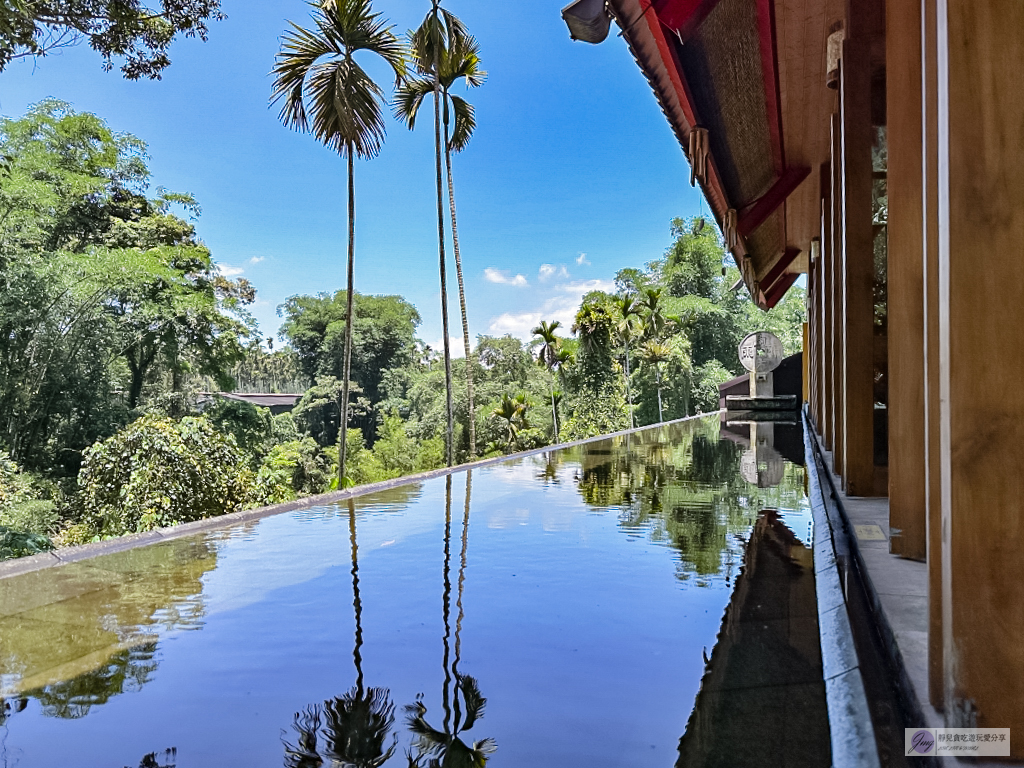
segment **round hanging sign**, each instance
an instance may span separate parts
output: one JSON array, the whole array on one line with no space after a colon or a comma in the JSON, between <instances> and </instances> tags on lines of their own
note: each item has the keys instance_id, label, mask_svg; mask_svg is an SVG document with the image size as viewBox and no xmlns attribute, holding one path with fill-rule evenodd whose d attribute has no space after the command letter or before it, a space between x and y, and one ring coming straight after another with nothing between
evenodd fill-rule
<instances>
[{"instance_id":1,"label":"round hanging sign","mask_svg":"<svg viewBox=\"0 0 1024 768\"><path fill-rule=\"evenodd\" d=\"M781 341L772 333L765 331L759 331L748 335L741 342L738 349L740 361L745 369L754 373L765 373L775 370L783 360L783 347Z\"/></svg>"}]
</instances>

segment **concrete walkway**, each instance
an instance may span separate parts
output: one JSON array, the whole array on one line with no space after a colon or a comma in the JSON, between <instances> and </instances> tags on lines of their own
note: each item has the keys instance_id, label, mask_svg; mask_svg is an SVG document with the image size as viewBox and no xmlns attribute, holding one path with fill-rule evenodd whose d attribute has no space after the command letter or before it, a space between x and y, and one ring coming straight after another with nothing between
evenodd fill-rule
<instances>
[{"instance_id":1,"label":"concrete walkway","mask_svg":"<svg viewBox=\"0 0 1024 768\"><path fill-rule=\"evenodd\" d=\"M943 716L928 700L928 572L927 563L905 559L890 553L889 503L887 498L848 497L841 489L841 481L832 471L832 455L816 442L829 472L829 478L822 478L832 489L825 488L826 497L830 492L847 526L853 555L857 558L865 588L883 645L899 678L895 681L906 710L906 727L945 728ZM1007 766L1008 762L968 758L962 761L951 758L930 758L931 765L952 766ZM927 764L924 757L909 762Z\"/></svg>"}]
</instances>

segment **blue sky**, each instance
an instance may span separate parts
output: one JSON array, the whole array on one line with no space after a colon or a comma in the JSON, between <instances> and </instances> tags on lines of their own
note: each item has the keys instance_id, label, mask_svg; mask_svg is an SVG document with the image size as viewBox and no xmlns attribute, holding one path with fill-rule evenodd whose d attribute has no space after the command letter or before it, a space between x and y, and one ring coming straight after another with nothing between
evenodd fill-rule
<instances>
[{"instance_id":1,"label":"blue sky","mask_svg":"<svg viewBox=\"0 0 1024 768\"><path fill-rule=\"evenodd\" d=\"M560 319L567 327L582 294L593 287L607 288L618 269L656 259L670 243L669 219L699 212L699 194L689 186L686 161L647 84L621 38L613 35L599 47L571 41L559 14L560 1L524 0L503 4L479 0L448 0L445 5L461 16L480 41L488 83L467 95L477 108L478 129L466 152L455 157L455 178L471 334L510 333L526 338L539 319ZM284 128L268 104L271 67L287 20L306 23L309 6L298 0L223 0L228 19L213 25L208 42L181 40L172 50L172 64L161 81L129 82L101 70L99 57L84 45L35 62L14 62L0 76L0 115L19 117L28 105L51 95L104 118L115 130L133 133L148 143L154 185L195 193L203 207L197 230L227 274L244 274L259 290L254 311L264 336L277 333L277 306L290 295L343 288L346 227L343 161L309 137ZM357 163L357 291L400 294L413 302L423 317L419 336L436 348L441 339L432 133L427 120L413 133L389 118L387 142L378 159ZM378 0L374 5L402 31L418 25L428 7L426 0ZM453 336L459 332L454 266L448 268ZM368 62L367 66L390 86L386 71Z\"/></svg>"}]
</instances>

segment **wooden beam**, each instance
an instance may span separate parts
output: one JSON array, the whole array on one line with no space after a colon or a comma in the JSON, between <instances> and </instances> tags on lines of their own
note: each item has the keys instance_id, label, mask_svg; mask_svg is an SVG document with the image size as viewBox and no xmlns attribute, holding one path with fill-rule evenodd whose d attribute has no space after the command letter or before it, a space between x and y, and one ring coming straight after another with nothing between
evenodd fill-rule
<instances>
[{"instance_id":1,"label":"wooden beam","mask_svg":"<svg viewBox=\"0 0 1024 768\"><path fill-rule=\"evenodd\" d=\"M924 277L922 185L921 0L887 0L887 54L888 222L888 329L889 359L888 418L891 551L908 559L926 560L924 361Z\"/></svg>"},{"instance_id":2,"label":"wooden beam","mask_svg":"<svg viewBox=\"0 0 1024 768\"><path fill-rule=\"evenodd\" d=\"M948 727L1000 727L1024 734L1024 701L1019 684L1024 678L1024 511L1024 398L1021 387L1020 330L1024 323L1021 287L1024 283L1024 154L1020 150L1021 129L1024 124L1024 94L1019 83L1024 67L1024 4L1007 0L945 0L939 4L937 35L938 112L939 326L944 619L945 719ZM1024 759L1024 738L1010 741L1010 758Z\"/></svg>"},{"instance_id":3,"label":"wooden beam","mask_svg":"<svg viewBox=\"0 0 1024 768\"><path fill-rule=\"evenodd\" d=\"M798 278L800 274L794 273L784 273L765 294L765 303L766 309L773 309L785 295Z\"/></svg>"},{"instance_id":4,"label":"wooden beam","mask_svg":"<svg viewBox=\"0 0 1024 768\"><path fill-rule=\"evenodd\" d=\"M874 280L872 201L873 180L872 153L870 45L862 40L848 39L844 41L840 80L842 163L841 171L843 218L842 261L843 290L844 360L842 383L844 392L843 429L843 465L846 493L852 496L870 496L874 494L874 321L873 284Z\"/></svg>"},{"instance_id":5,"label":"wooden beam","mask_svg":"<svg viewBox=\"0 0 1024 768\"><path fill-rule=\"evenodd\" d=\"M777 280L784 275L786 270L798 256L802 253L801 249L794 247L788 247L768 271L759 281L760 287L767 297L768 293Z\"/></svg>"},{"instance_id":6,"label":"wooden beam","mask_svg":"<svg viewBox=\"0 0 1024 768\"><path fill-rule=\"evenodd\" d=\"M832 455L833 471L840 479L845 487L844 473L845 381L844 367L845 363L845 321L844 300L845 280L843 274L843 250L844 230L842 176L842 141L840 116L834 113L831 120L832 156L831 200L832 204L832 291L831 295L832 315L832 377L833 407L831 416L833 439Z\"/></svg>"},{"instance_id":7,"label":"wooden beam","mask_svg":"<svg viewBox=\"0 0 1024 768\"><path fill-rule=\"evenodd\" d=\"M928 689L930 702L940 710L944 705L944 667L941 502L941 464L939 366L938 228L938 141L936 43L937 23L935 2L923 2L922 54L923 58L923 218L924 264L923 275L926 386L925 391L926 506L927 510L928 614Z\"/></svg>"},{"instance_id":8,"label":"wooden beam","mask_svg":"<svg viewBox=\"0 0 1024 768\"><path fill-rule=\"evenodd\" d=\"M829 452L833 450L833 305L832 301L833 283L832 193L832 171L830 163L823 163L820 167L821 205L821 274L819 295L821 322L820 326L821 350L820 374L822 385L822 398L820 418L818 426L825 447Z\"/></svg>"},{"instance_id":9,"label":"wooden beam","mask_svg":"<svg viewBox=\"0 0 1024 768\"><path fill-rule=\"evenodd\" d=\"M739 217L737 231L742 237L746 237L765 221L773 212L779 208L810 174L810 168L806 167L788 168L778 179L769 190L756 201L747 207Z\"/></svg>"},{"instance_id":10,"label":"wooden beam","mask_svg":"<svg viewBox=\"0 0 1024 768\"><path fill-rule=\"evenodd\" d=\"M773 162L776 174L781 175L786 167L784 149L780 93L777 58L777 45L774 0L756 0L760 55L765 95L766 114L769 134L771 139Z\"/></svg>"},{"instance_id":11,"label":"wooden beam","mask_svg":"<svg viewBox=\"0 0 1024 768\"><path fill-rule=\"evenodd\" d=\"M694 34L699 26L710 13L720 0L657 0L653 5L662 24L674 33L684 43Z\"/></svg>"}]
</instances>

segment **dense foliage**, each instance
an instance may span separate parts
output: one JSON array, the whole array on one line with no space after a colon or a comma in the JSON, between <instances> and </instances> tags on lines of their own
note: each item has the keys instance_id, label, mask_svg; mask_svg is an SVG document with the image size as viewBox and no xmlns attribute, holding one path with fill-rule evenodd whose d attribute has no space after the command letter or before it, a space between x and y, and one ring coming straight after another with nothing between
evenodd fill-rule
<instances>
[{"instance_id":1,"label":"dense foliage","mask_svg":"<svg viewBox=\"0 0 1024 768\"><path fill-rule=\"evenodd\" d=\"M159 79L163 70L170 64L169 47L179 34L206 39L208 21L221 19L220 0L164 0L151 4L135 0L0 0L0 72L13 59L42 55L84 40L102 56L104 69L111 69L115 58L124 59L120 69L127 79L151 78Z\"/></svg>"},{"instance_id":2,"label":"dense foliage","mask_svg":"<svg viewBox=\"0 0 1024 768\"><path fill-rule=\"evenodd\" d=\"M119 535L150 530L228 513L242 508L248 496L248 486L243 457L232 437L222 434L205 418L186 417L176 421L149 414L112 437L87 449L79 479L83 521L102 535Z\"/></svg>"},{"instance_id":3,"label":"dense foliage","mask_svg":"<svg viewBox=\"0 0 1024 768\"><path fill-rule=\"evenodd\" d=\"M253 285L223 277L194 228L199 206L191 196L159 190L152 196L144 144L133 136L114 134L101 119L52 100L37 105L21 120L0 120L0 480L0 558L224 514L244 507L281 502L338 488L339 441L346 436L345 485L375 482L444 466L447 424L446 367L440 354L417 339L419 312L401 296L371 296L341 291L291 297L281 306L280 346L260 337L245 307L256 298ZM451 361L455 460L471 459L471 422L482 455L500 455L718 409L718 384L740 372L735 346L748 331L767 328L779 335L788 354L801 347L802 291L794 288L778 307L764 314L741 292L730 289L737 279L714 228L700 219L672 221L672 245L659 260L618 273L614 292L585 295L571 328L541 321L531 343L509 336L478 336L468 359ZM272 415L267 409L208 393L235 388L245 392L290 392L301 396L291 412ZM349 420L343 427L344 348L350 299L353 317ZM470 407L468 378L472 378L475 407Z\"/></svg>"}]
</instances>

